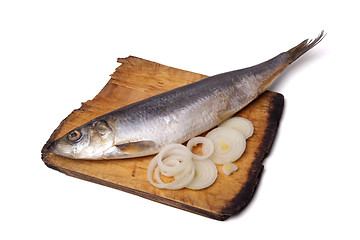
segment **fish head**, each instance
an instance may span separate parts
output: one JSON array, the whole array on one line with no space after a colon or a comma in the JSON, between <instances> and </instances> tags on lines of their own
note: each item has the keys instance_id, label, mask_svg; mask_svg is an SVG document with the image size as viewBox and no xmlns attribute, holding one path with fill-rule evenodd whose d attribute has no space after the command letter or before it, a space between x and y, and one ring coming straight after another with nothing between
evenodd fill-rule
<instances>
[{"instance_id":1,"label":"fish head","mask_svg":"<svg viewBox=\"0 0 360 240\"><path fill-rule=\"evenodd\" d=\"M96 120L85 124L79 127L74 129L66 134L60 138L51 143L49 147L49 151L55 154L66 157L76 159L99 159L103 158L104 152L108 149L112 147L114 143L114 133L112 129L106 121L102 120Z\"/></svg>"}]
</instances>

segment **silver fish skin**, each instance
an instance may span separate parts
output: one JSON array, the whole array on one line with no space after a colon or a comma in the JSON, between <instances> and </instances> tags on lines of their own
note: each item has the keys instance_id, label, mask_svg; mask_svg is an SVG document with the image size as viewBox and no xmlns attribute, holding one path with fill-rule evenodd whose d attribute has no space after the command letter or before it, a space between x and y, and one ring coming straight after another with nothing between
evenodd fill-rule
<instances>
[{"instance_id":1,"label":"silver fish skin","mask_svg":"<svg viewBox=\"0 0 360 240\"><path fill-rule=\"evenodd\" d=\"M190 139L207 131L224 121L249 104L268 88L283 70L302 55L321 41L325 36L323 30L318 37L313 40L305 40L290 50L282 53L271 59L260 64L247 68L220 74L177 88L121 108L96 118L76 128L50 144L48 150L53 153L62 156L75 159L90 159L94 160L109 159L120 159L137 157L155 154L164 146L171 143L183 143Z\"/></svg>"}]
</instances>

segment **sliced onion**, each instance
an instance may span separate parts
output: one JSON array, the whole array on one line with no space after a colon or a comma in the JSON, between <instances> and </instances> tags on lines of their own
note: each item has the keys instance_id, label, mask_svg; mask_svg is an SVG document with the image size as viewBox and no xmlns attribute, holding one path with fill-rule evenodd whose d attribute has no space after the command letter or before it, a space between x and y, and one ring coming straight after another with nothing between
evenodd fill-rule
<instances>
[{"instance_id":1,"label":"sliced onion","mask_svg":"<svg viewBox=\"0 0 360 240\"><path fill-rule=\"evenodd\" d=\"M201 156L193 153L193 159L198 160L204 160L208 158L213 152L214 150L214 146L213 142L209 139L204 137L195 137L188 141L187 146L190 150L191 152L192 150L192 148L199 144L202 144L202 149L203 155Z\"/></svg>"},{"instance_id":2,"label":"sliced onion","mask_svg":"<svg viewBox=\"0 0 360 240\"><path fill-rule=\"evenodd\" d=\"M180 165L181 161L180 162L177 156L170 156L163 160L163 162L164 164L170 167L172 166L173 167ZM161 174L167 177L171 177L174 175L167 173L169 172L163 171L161 171Z\"/></svg>"},{"instance_id":3,"label":"sliced onion","mask_svg":"<svg viewBox=\"0 0 360 240\"><path fill-rule=\"evenodd\" d=\"M208 158L212 160L217 164L223 164L236 161L243 153L245 149L246 145L246 141L243 135L238 131L231 128L225 127L218 127L209 132L206 137L213 141L214 145L214 153Z\"/></svg>"},{"instance_id":4,"label":"sliced onion","mask_svg":"<svg viewBox=\"0 0 360 240\"><path fill-rule=\"evenodd\" d=\"M165 186L165 184L163 183L155 183L153 179L154 171L156 169L157 165L157 157L154 157L150 162L148 166L147 173L147 177L149 182L154 186L160 188L164 188Z\"/></svg>"},{"instance_id":5,"label":"sliced onion","mask_svg":"<svg viewBox=\"0 0 360 240\"><path fill-rule=\"evenodd\" d=\"M198 190L206 188L212 185L215 181L217 179L218 173L216 166L214 162L208 159L204 159L206 160L194 160L195 168L195 175L193 179L186 187L186 188L196 190Z\"/></svg>"},{"instance_id":6,"label":"sliced onion","mask_svg":"<svg viewBox=\"0 0 360 240\"><path fill-rule=\"evenodd\" d=\"M169 175L173 176L180 172L181 171L186 167L186 163L184 162L188 162L191 161L192 155L191 151L189 151L189 149L184 146L180 144L170 144L166 146L158 153L157 158L158 165L161 171L165 172ZM171 156L172 161L177 160L181 163L183 163L184 164L167 165L164 160L166 160L166 159Z\"/></svg>"},{"instance_id":7,"label":"sliced onion","mask_svg":"<svg viewBox=\"0 0 360 240\"><path fill-rule=\"evenodd\" d=\"M246 139L252 136L254 131L254 127L252 123L247 119L240 117L234 117L232 118L231 118L219 125L219 127L229 127L239 131L244 135L245 139Z\"/></svg>"},{"instance_id":8,"label":"sliced onion","mask_svg":"<svg viewBox=\"0 0 360 240\"><path fill-rule=\"evenodd\" d=\"M233 163L227 163L223 165L222 169L224 174L228 176L232 174L234 172L238 170L238 166Z\"/></svg>"},{"instance_id":9,"label":"sliced onion","mask_svg":"<svg viewBox=\"0 0 360 240\"><path fill-rule=\"evenodd\" d=\"M163 188L174 190L177 190L183 188L189 184L193 179L195 174L195 168L194 164L191 160L186 168L182 171L173 177L174 177L174 181L168 183L164 183L161 179L159 167L155 169L155 177L159 184L163 185Z\"/></svg>"},{"instance_id":10,"label":"sliced onion","mask_svg":"<svg viewBox=\"0 0 360 240\"><path fill-rule=\"evenodd\" d=\"M191 158L192 154L190 150L184 146L180 144L171 144L164 147L151 161L148 167L147 176L149 182L154 186L160 188L175 189L180 189L184 187L191 182L194 177L195 172L195 168ZM164 183L161 179L160 172L164 172L166 176L170 177L174 177L174 181L168 183ZM153 180L154 170L155 172L155 176L157 183Z\"/></svg>"},{"instance_id":11,"label":"sliced onion","mask_svg":"<svg viewBox=\"0 0 360 240\"><path fill-rule=\"evenodd\" d=\"M238 169L237 165L232 163L241 157L246 147L246 139L253 135L254 128L251 122L246 119L239 117L235 117L226 121L216 128L211 131L205 137L197 137L189 140L186 147L180 144L171 144L164 147L150 162L147 173L148 181L155 187L175 190L180 189L185 187L190 189L197 190L206 188L212 185L217 178L218 172L215 164L223 164L222 168L225 175L229 175ZM198 144L202 144L202 156L192 153L192 148ZM166 183L162 180L162 176L167 177L173 177L172 181Z\"/></svg>"}]
</instances>

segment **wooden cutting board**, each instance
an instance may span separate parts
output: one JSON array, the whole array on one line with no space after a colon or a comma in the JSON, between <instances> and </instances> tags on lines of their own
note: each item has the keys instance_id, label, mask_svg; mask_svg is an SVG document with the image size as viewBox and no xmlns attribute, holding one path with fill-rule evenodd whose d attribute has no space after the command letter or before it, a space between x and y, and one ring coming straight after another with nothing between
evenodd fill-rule
<instances>
[{"instance_id":1,"label":"wooden cutting board","mask_svg":"<svg viewBox=\"0 0 360 240\"><path fill-rule=\"evenodd\" d=\"M153 156L122 160L103 160L99 161L83 160L75 160L62 157L47 152L47 148L52 141L62 136L72 129L81 125L94 118L126 105L201 79L207 76L170 67L135 57L131 56L117 61L121 64L111 76L110 80L94 99L83 103L80 108L75 110L61 122L59 126L52 134L42 150L42 160L49 167L71 176L117 189L181 209L218 220L224 220L237 213L246 206L252 197L260 177L263 167L262 162L269 152L276 134L283 108L284 102L283 96L278 93L268 91L235 115L247 118L253 123L255 130L253 136L247 140L247 147L242 157L234 163L240 168L236 172L229 176L223 174L219 165L218 168L219 176L214 184L206 189L197 191L187 189L175 190L166 190L153 187L147 180L147 167Z\"/></svg>"}]
</instances>

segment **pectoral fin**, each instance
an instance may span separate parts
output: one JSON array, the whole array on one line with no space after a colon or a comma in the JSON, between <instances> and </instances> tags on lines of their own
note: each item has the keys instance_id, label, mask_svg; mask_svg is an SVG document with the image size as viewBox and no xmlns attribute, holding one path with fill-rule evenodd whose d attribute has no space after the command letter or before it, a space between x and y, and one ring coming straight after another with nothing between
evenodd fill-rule
<instances>
[{"instance_id":1,"label":"pectoral fin","mask_svg":"<svg viewBox=\"0 0 360 240\"><path fill-rule=\"evenodd\" d=\"M149 155L154 154L158 152L158 147L156 143L152 141L139 141L137 142L131 142L117 145L113 146L106 151L103 156L104 159L119 159L137 157Z\"/></svg>"},{"instance_id":2,"label":"pectoral fin","mask_svg":"<svg viewBox=\"0 0 360 240\"><path fill-rule=\"evenodd\" d=\"M157 144L155 142L151 141L139 141L137 142L131 142L123 144L117 145L116 146L120 151L129 154L134 155L139 154L144 155L141 153L151 153L155 151L156 149Z\"/></svg>"}]
</instances>

